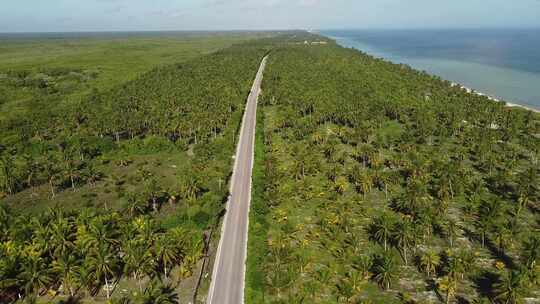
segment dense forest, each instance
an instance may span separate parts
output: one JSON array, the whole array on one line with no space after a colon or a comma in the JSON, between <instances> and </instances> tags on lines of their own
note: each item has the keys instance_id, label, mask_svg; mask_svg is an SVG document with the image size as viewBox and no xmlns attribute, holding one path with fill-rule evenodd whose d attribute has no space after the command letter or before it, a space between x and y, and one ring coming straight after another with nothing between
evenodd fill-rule
<instances>
[{"instance_id":1,"label":"dense forest","mask_svg":"<svg viewBox=\"0 0 540 304\"><path fill-rule=\"evenodd\" d=\"M251 221L246 296L247 303L502 303L536 303L540 297L540 229L539 180L540 116L530 111L511 108L482 96L469 93L451 83L403 65L392 64L357 51L340 47L331 41L325 43L311 43L324 39L313 35L306 43L281 46L272 51L264 78L259 123Z\"/></svg>"},{"instance_id":2,"label":"dense forest","mask_svg":"<svg viewBox=\"0 0 540 304\"><path fill-rule=\"evenodd\" d=\"M200 260L205 257L210 237L223 212L236 138L246 98L260 61L272 43L271 39L242 43L186 62L158 67L130 81L104 91L95 91L76 102L51 103L48 97L30 99L19 111L3 114L0 120L0 251L0 303L68 301L101 302L108 300L123 303L174 303L179 300L178 287L184 279L198 276ZM13 72L8 80L14 86L36 86L26 75ZM58 70L58 79L68 74L74 77L70 71Z\"/></svg>"}]
</instances>

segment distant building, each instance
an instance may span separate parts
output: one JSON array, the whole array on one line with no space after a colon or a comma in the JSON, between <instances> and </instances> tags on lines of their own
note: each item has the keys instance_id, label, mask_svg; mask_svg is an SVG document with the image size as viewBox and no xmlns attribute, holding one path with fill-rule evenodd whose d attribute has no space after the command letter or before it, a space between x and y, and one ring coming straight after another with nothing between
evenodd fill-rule
<instances>
[{"instance_id":1,"label":"distant building","mask_svg":"<svg viewBox=\"0 0 540 304\"><path fill-rule=\"evenodd\" d=\"M329 43L326 41L316 41L310 42L306 40L302 43L305 45L325 45ZM301 42L297 42L297 44L302 44Z\"/></svg>"}]
</instances>

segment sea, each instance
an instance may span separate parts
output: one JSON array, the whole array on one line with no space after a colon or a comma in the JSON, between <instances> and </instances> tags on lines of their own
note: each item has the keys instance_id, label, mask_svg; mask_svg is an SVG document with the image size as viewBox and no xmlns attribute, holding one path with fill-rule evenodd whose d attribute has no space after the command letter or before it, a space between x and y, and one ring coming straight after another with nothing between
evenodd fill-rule
<instances>
[{"instance_id":1,"label":"sea","mask_svg":"<svg viewBox=\"0 0 540 304\"><path fill-rule=\"evenodd\" d=\"M459 84L498 99L538 110L540 110L540 28L531 29L475 29L401 30L324 30L320 33L335 40L342 46L358 49L370 55L397 63L407 64L416 69L421 70Z\"/></svg>"}]
</instances>

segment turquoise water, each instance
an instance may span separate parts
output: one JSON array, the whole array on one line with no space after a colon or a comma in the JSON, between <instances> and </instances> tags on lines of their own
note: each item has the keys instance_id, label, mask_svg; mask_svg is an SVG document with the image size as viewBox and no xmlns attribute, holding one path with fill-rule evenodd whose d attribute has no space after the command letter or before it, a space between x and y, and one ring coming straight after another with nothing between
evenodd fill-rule
<instances>
[{"instance_id":1,"label":"turquoise water","mask_svg":"<svg viewBox=\"0 0 540 304\"><path fill-rule=\"evenodd\" d=\"M342 46L355 48L374 56L398 63L404 63L416 68L460 84L499 99L533 108L540 109L540 30L530 29L526 30L447 30L433 31L429 30L399 31L368 31L364 30L354 31L322 31L321 33L334 39Z\"/></svg>"}]
</instances>

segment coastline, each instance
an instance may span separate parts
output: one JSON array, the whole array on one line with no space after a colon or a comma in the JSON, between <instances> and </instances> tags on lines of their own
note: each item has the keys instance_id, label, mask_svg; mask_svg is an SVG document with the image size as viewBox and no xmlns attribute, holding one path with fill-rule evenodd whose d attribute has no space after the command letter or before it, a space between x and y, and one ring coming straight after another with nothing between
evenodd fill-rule
<instances>
[{"instance_id":1,"label":"coastline","mask_svg":"<svg viewBox=\"0 0 540 304\"><path fill-rule=\"evenodd\" d=\"M385 56L381 54L375 55L378 52L374 49L373 49L368 45L364 45L360 44L360 47L356 42L352 42L349 37L334 35L330 35L327 33L322 33L322 35L333 40L337 44L344 47L348 48L352 48L365 53L369 55L389 61L396 64L403 63L408 65L417 70L421 70L423 68L416 67L408 63L390 60ZM531 111L535 113L540 113L540 108L530 105L525 105L513 102L508 102L505 100L513 100L508 96L500 98L472 89L471 88L455 82L458 79L451 80L447 78L446 79L451 82L452 86L458 86L463 89L470 93L476 94L480 96L484 96L493 101L500 102L504 102L506 107L519 108ZM429 72L432 75L439 75L441 74ZM480 80L482 75L475 75L480 77ZM446 77L440 77L444 79Z\"/></svg>"},{"instance_id":2,"label":"coastline","mask_svg":"<svg viewBox=\"0 0 540 304\"><path fill-rule=\"evenodd\" d=\"M460 84L453 82L451 82L451 86L457 86L465 90L469 93L475 94L477 95L486 97L490 100L497 102L501 102L501 101L500 99L491 96L475 90ZM518 104L505 101L502 101L503 102L504 102L506 107L517 108L519 108L531 111L536 113L540 113L540 110L526 106Z\"/></svg>"},{"instance_id":3,"label":"coastline","mask_svg":"<svg viewBox=\"0 0 540 304\"><path fill-rule=\"evenodd\" d=\"M536 113L540 113L540 110L537 110L533 108L528 107L521 105L508 102L506 102L506 107L514 107L525 109Z\"/></svg>"}]
</instances>

